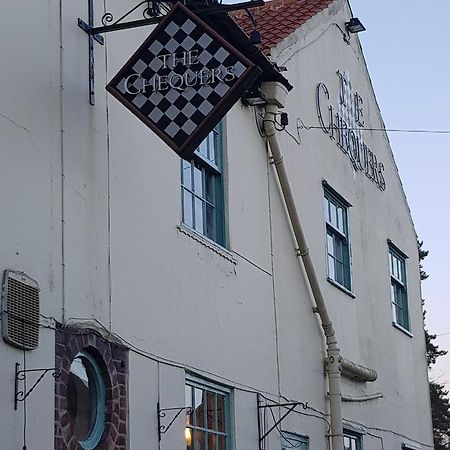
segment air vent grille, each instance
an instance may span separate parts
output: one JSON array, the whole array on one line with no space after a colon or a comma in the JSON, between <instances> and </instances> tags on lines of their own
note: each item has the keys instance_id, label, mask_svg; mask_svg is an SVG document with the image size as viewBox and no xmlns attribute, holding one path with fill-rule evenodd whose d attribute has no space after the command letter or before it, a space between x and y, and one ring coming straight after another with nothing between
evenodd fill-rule
<instances>
[{"instance_id":1,"label":"air vent grille","mask_svg":"<svg viewBox=\"0 0 450 450\"><path fill-rule=\"evenodd\" d=\"M28 350L32 350L38 346L39 338L39 288L38 283L23 273L7 270L5 272L2 296L2 330L5 341L14 346Z\"/></svg>"}]
</instances>

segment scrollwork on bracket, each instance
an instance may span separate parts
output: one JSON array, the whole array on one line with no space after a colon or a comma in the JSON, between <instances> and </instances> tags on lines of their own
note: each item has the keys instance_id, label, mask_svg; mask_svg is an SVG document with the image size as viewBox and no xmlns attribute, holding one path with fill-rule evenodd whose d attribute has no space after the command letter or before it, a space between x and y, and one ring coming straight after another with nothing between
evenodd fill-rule
<instances>
[{"instance_id":1,"label":"scrollwork on bracket","mask_svg":"<svg viewBox=\"0 0 450 450\"><path fill-rule=\"evenodd\" d=\"M104 26L106 26L110 24L114 21L114 17L112 13L108 12L102 16L101 21Z\"/></svg>"},{"instance_id":2,"label":"scrollwork on bracket","mask_svg":"<svg viewBox=\"0 0 450 450\"><path fill-rule=\"evenodd\" d=\"M143 5L146 5L142 12L144 19L150 19L155 18L161 15L161 9L162 3L157 0L143 0L140 2L124 14L117 20L114 19L114 15L110 12L106 12L101 18L101 23L105 26L112 25L116 25L120 23Z\"/></svg>"},{"instance_id":3,"label":"scrollwork on bracket","mask_svg":"<svg viewBox=\"0 0 450 450\"><path fill-rule=\"evenodd\" d=\"M47 373L51 372L52 378L57 378L61 376L61 370L58 368L44 368L19 370L20 368L20 364L16 362L15 371L15 382L14 405L14 409L17 410L18 402L22 402L29 396L44 377ZM31 373L33 372L40 372L40 375L28 391L19 390L19 381L25 382L26 380L27 373Z\"/></svg>"},{"instance_id":4,"label":"scrollwork on bracket","mask_svg":"<svg viewBox=\"0 0 450 450\"><path fill-rule=\"evenodd\" d=\"M184 411L189 415L193 414L193 409L191 406L187 406L168 408L160 408L159 401L157 404L158 427L158 431L159 441L161 441L162 435L166 433L181 413ZM176 413L171 420L167 425L161 423L161 419L166 417L166 411L176 411Z\"/></svg>"}]
</instances>

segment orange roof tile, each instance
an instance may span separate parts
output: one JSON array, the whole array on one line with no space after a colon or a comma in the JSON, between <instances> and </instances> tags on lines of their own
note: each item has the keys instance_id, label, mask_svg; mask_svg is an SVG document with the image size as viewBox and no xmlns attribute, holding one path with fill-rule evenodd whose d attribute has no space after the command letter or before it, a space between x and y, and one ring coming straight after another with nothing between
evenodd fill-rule
<instances>
[{"instance_id":1,"label":"orange roof tile","mask_svg":"<svg viewBox=\"0 0 450 450\"><path fill-rule=\"evenodd\" d=\"M267 2L262 6L250 10L256 20L257 30L261 33L262 41L260 48L265 54L278 43L315 15L328 7L335 0L273 0ZM246 12L241 10L232 13L232 16L241 28L248 34L252 31L253 27L252 23Z\"/></svg>"}]
</instances>

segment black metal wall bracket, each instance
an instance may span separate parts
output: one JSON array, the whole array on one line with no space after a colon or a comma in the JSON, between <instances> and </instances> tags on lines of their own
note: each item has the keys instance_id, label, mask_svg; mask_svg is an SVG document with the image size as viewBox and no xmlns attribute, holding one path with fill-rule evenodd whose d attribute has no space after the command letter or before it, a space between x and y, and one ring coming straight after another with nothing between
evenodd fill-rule
<instances>
[{"instance_id":1,"label":"black metal wall bracket","mask_svg":"<svg viewBox=\"0 0 450 450\"><path fill-rule=\"evenodd\" d=\"M158 401L157 405L158 427L158 435L159 441L161 441L162 435L166 433L177 418L185 409L188 414L192 414L192 407L188 406L179 407L165 408L160 408L160 404ZM166 411L176 411L176 413L169 423L168 425L161 424L161 419L166 417Z\"/></svg>"},{"instance_id":2,"label":"black metal wall bracket","mask_svg":"<svg viewBox=\"0 0 450 450\"><path fill-rule=\"evenodd\" d=\"M258 420L259 442L259 450L264 450L264 442L268 435L275 429L279 431L278 427L283 420L298 406L300 406L304 409L308 409L308 403L301 402L297 402L279 403L271 401L272 404L265 403L264 405L261 399L261 395L259 393L257 397ZM288 410L277 420L272 425L269 429L263 433L262 428L261 419L260 417L262 410L268 408L284 408Z\"/></svg>"},{"instance_id":3,"label":"black metal wall bracket","mask_svg":"<svg viewBox=\"0 0 450 450\"><path fill-rule=\"evenodd\" d=\"M17 410L18 402L22 402L27 398L40 382L48 372L51 372L54 378L58 378L61 374L61 370L57 368L40 368L36 369L20 370L20 364L16 362L15 369L15 379L14 402L14 409ZM25 393L25 390L19 390L19 382L21 381L26 382L27 373L31 373L32 372L42 372L38 378L31 387Z\"/></svg>"}]
</instances>

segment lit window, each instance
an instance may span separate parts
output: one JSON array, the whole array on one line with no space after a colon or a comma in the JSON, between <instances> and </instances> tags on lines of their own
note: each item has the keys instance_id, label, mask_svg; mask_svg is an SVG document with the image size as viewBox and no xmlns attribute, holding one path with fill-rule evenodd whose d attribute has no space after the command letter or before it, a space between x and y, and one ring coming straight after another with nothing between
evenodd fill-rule
<instances>
[{"instance_id":1,"label":"lit window","mask_svg":"<svg viewBox=\"0 0 450 450\"><path fill-rule=\"evenodd\" d=\"M186 422L185 437L187 450L227 450L231 449L229 416L230 412L230 391L225 388L207 383L190 377L186 382L185 391L186 406L190 408L186 416Z\"/></svg>"},{"instance_id":2,"label":"lit window","mask_svg":"<svg viewBox=\"0 0 450 450\"><path fill-rule=\"evenodd\" d=\"M305 436L301 436L296 434L282 431L281 436L281 450L288 450L292 449L303 450L309 450L309 438Z\"/></svg>"},{"instance_id":3,"label":"lit window","mask_svg":"<svg viewBox=\"0 0 450 450\"><path fill-rule=\"evenodd\" d=\"M393 322L409 332L410 330L410 324L408 304L407 293L406 272L405 261L407 257L391 244L389 244L389 260L390 280L391 298L393 314Z\"/></svg>"},{"instance_id":4,"label":"lit window","mask_svg":"<svg viewBox=\"0 0 450 450\"><path fill-rule=\"evenodd\" d=\"M93 356L88 351L82 351L76 355L71 364L67 389L67 396L68 410L73 426L75 436L82 449L91 450L95 449L104 431L105 397L105 386L101 372Z\"/></svg>"},{"instance_id":5,"label":"lit window","mask_svg":"<svg viewBox=\"0 0 450 450\"><path fill-rule=\"evenodd\" d=\"M215 128L201 144L194 154L193 159L189 161L181 160L182 220L183 224L223 246L225 245L224 215L222 159L222 139L221 124Z\"/></svg>"},{"instance_id":6,"label":"lit window","mask_svg":"<svg viewBox=\"0 0 450 450\"><path fill-rule=\"evenodd\" d=\"M326 225L327 266L327 272L329 280L338 284L344 287L348 290L351 290L350 259L349 246L348 223L347 213L349 204L343 199L327 187L325 187L324 196L324 209Z\"/></svg>"},{"instance_id":7,"label":"lit window","mask_svg":"<svg viewBox=\"0 0 450 450\"><path fill-rule=\"evenodd\" d=\"M344 430L344 450L362 450L362 438L359 434L347 431Z\"/></svg>"}]
</instances>

